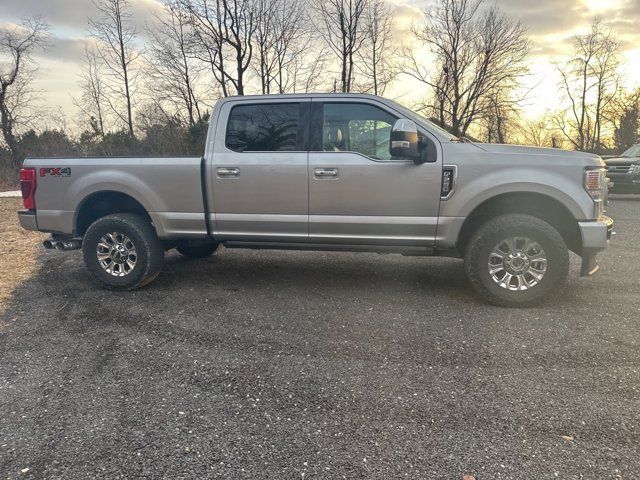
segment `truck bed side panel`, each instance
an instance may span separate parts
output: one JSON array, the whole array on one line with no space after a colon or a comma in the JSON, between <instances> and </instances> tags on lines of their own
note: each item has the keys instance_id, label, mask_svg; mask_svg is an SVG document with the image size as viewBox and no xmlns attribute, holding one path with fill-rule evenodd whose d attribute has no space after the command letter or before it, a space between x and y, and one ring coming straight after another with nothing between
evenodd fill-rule
<instances>
[{"instance_id":1,"label":"truck bed side panel","mask_svg":"<svg viewBox=\"0 0 640 480\"><path fill-rule=\"evenodd\" d=\"M26 159L25 166L36 168L38 177L36 196L37 218L39 230L69 234L74 234L76 215L83 202L92 195L102 192L118 192L128 195L136 200L146 209L153 221L160 238L202 238L206 235L200 178L200 157L155 158L127 158ZM55 168L70 168L70 175L57 175L48 173Z\"/></svg>"}]
</instances>

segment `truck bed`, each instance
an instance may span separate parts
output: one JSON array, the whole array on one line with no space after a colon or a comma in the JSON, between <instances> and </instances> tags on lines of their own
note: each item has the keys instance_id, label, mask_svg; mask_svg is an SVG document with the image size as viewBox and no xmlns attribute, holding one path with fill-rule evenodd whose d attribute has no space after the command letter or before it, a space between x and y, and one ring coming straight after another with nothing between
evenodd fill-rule
<instances>
[{"instance_id":1,"label":"truck bed","mask_svg":"<svg viewBox=\"0 0 640 480\"><path fill-rule=\"evenodd\" d=\"M24 167L36 168L37 184L35 196L37 225L39 230L70 235L74 234L76 214L85 202L104 192L116 191L129 196L143 206L153 221L160 238L170 238L178 236L184 238L197 238L206 235L201 177L201 157L80 157L76 158L29 158L25 160Z\"/></svg>"}]
</instances>

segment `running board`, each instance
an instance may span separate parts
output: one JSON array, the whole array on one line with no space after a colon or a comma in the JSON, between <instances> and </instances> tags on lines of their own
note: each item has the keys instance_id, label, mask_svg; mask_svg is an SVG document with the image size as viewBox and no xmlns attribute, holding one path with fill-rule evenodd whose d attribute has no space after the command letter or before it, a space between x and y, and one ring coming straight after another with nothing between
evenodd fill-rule
<instances>
[{"instance_id":1,"label":"running board","mask_svg":"<svg viewBox=\"0 0 640 480\"><path fill-rule=\"evenodd\" d=\"M392 253L401 254L407 256L430 256L434 254L434 248L415 246L399 246L377 245L353 244L330 244L308 243L295 243L261 242L230 241L226 241L222 244L227 248L260 249L290 250L309 251L363 252L378 253Z\"/></svg>"}]
</instances>

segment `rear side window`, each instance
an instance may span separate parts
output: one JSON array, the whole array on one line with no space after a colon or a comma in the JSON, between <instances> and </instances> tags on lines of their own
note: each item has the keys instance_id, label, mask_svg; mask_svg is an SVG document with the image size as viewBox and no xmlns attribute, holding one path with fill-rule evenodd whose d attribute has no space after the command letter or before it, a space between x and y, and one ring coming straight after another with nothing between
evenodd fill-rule
<instances>
[{"instance_id":1,"label":"rear side window","mask_svg":"<svg viewBox=\"0 0 640 480\"><path fill-rule=\"evenodd\" d=\"M298 150L298 140L300 109L300 103L264 103L252 105L239 105L232 108L229 118L226 135L226 147L237 152L259 152L292 151Z\"/></svg>"}]
</instances>

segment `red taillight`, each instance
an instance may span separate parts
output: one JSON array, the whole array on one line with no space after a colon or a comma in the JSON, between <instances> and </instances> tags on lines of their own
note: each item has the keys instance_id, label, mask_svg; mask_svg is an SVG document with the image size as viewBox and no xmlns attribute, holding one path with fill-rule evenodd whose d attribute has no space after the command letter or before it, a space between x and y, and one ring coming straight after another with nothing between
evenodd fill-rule
<instances>
[{"instance_id":1,"label":"red taillight","mask_svg":"<svg viewBox=\"0 0 640 480\"><path fill-rule=\"evenodd\" d=\"M20 183L23 200L24 208L30 210L36 209L35 199L36 183L36 171L32 168L22 168L20 171Z\"/></svg>"}]
</instances>

